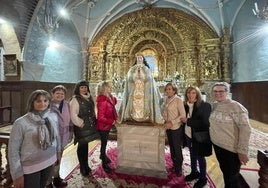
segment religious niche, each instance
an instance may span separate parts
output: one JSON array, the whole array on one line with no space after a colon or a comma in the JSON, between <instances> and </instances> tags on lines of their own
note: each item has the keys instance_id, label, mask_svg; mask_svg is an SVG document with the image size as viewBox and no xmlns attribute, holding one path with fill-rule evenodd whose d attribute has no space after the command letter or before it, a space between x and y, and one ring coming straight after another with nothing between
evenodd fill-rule
<instances>
[{"instance_id":1,"label":"religious niche","mask_svg":"<svg viewBox=\"0 0 268 188\"><path fill-rule=\"evenodd\" d=\"M90 60L91 64L90 62L90 67L91 77L90 77L91 79L98 78L98 77L100 73L99 74L100 67L98 61L98 56L91 56Z\"/></svg>"},{"instance_id":2,"label":"religious niche","mask_svg":"<svg viewBox=\"0 0 268 188\"><path fill-rule=\"evenodd\" d=\"M145 50L144 51L143 49L142 54L144 54L144 56L148 64L149 64L150 70L154 78L157 78L158 76L158 61L156 57L156 53L152 50L148 49Z\"/></svg>"},{"instance_id":3,"label":"religious niche","mask_svg":"<svg viewBox=\"0 0 268 188\"><path fill-rule=\"evenodd\" d=\"M203 78L206 80L212 80L217 79L218 75L218 63L216 58L211 56L207 56L204 58L203 69Z\"/></svg>"},{"instance_id":4,"label":"religious niche","mask_svg":"<svg viewBox=\"0 0 268 188\"><path fill-rule=\"evenodd\" d=\"M6 54L8 55L3 55L4 59L4 75L7 76L18 76L19 72L19 63L16 57L16 54Z\"/></svg>"},{"instance_id":5,"label":"religious niche","mask_svg":"<svg viewBox=\"0 0 268 188\"><path fill-rule=\"evenodd\" d=\"M178 71L181 75L180 81L186 84L180 83L184 89L188 84L193 85L202 86L207 80L224 80L228 68L222 69L224 63L228 64L229 51L227 50L223 53L220 52L224 44L228 50L228 41L223 44L218 36L208 25L198 18L194 17L176 9L168 8L154 8L147 10L141 10L130 13L123 16L106 27L96 35L91 44L92 48L102 46L98 55L98 61L89 62L92 66L91 76L92 81L104 80L112 81L117 74L120 78L125 78L128 71L134 62L133 57L138 52L142 52L150 65L152 73L156 81L161 82L169 76L173 77ZM104 74L96 74L95 69L102 72Z\"/></svg>"}]
</instances>

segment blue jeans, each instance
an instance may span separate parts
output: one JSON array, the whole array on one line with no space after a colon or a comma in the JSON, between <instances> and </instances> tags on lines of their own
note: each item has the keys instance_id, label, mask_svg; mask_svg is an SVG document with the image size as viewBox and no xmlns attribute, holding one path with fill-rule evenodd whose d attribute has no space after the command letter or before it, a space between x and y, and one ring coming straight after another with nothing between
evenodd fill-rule
<instances>
[{"instance_id":1,"label":"blue jeans","mask_svg":"<svg viewBox=\"0 0 268 188\"><path fill-rule=\"evenodd\" d=\"M204 156L198 156L194 150L193 151L192 143L192 139L187 136L186 135L186 140L187 146L189 149L190 153L191 167L191 171L194 172L198 171L197 168L197 160L199 164L200 178L206 178L206 160Z\"/></svg>"}]
</instances>

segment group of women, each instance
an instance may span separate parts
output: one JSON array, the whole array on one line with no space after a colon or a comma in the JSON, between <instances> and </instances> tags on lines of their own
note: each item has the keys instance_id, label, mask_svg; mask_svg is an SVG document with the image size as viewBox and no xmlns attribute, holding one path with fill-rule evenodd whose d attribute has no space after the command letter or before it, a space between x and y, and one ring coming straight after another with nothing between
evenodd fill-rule
<instances>
[{"instance_id":1,"label":"group of women","mask_svg":"<svg viewBox=\"0 0 268 188\"><path fill-rule=\"evenodd\" d=\"M208 156L212 154L212 144L210 141L210 139L203 142L198 142L194 136L193 138L194 133L199 132L204 132L209 134L209 118L211 107L209 103L203 101L200 90L196 87L187 87L185 94L185 101L183 102L181 98L177 94L177 89L172 83L168 83L165 88L166 98L164 101L163 107L164 111L163 116L165 120L164 127L166 130L168 141L170 147L171 159L172 159L174 168L173 169L178 176L182 176L182 162L183 164L182 146L186 145L189 149L190 153L191 167L191 173L185 177L186 181L198 180L194 185L194 187L202 187L207 184L206 171L206 163L205 156ZM199 164L199 171L197 168L197 160Z\"/></svg>"},{"instance_id":2,"label":"group of women","mask_svg":"<svg viewBox=\"0 0 268 188\"><path fill-rule=\"evenodd\" d=\"M13 181L14 188L28 188L35 187L37 188L67 187L67 182L60 178L59 171L60 163L63 151L67 144L72 140L74 134L74 144L78 143L77 150L77 155L80 167L80 172L82 176L87 177L92 173L88 163L88 143L97 139L101 139L100 157L104 171L110 174L111 170L109 166L110 160L106 154L106 148L109 132L118 117L115 108L117 99L111 95L112 90L108 82L99 82L97 89L98 95L96 99L97 105L97 116L95 112L95 104L89 89L89 85L87 81L80 81L75 86L73 94L74 94L69 103L65 100L66 88L60 85L52 89L51 94L44 90L39 90L33 91L29 97L28 102L27 113L16 120L13 124L9 142L8 153L10 171Z\"/></svg>"},{"instance_id":3,"label":"group of women","mask_svg":"<svg viewBox=\"0 0 268 188\"><path fill-rule=\"evenodd\" d=\"M187 146L190 152L191 166L191 173L185 176L185 181L192 181L198 179L194 184L195 188L202 187L207 184L206 171L206 156L212 155L212 144L224 177L225 187L241 187L239 179L240 166L248 161L247 154L250 130L247 110L241 104L228 98L229 85L224 82L216 83L212 88L212 94L217 102L213 107L202 99L201 91L196 87L188 87L185 92L184 101L177 95L177 88L170 82L165 87L165 97L161 105L158 91L155 87L153 78L147 75L149 67L143 56L137 55L135 64L128 73L129 83L126 83L123 101L119 111L119 119L115 107L117 100L112 94L112 86L107 82L103 81L98 84L96 102L97 114L95 108L95 104L87 81L81 81L76 84L72 97L69 103L65 100L66 89L62 86L56 86L52 91L52 101L48 92L43 90L36 90L29 97L27 113L14 122L10 137L8 154L10 166L10 170L15 188L27 188L34 187L38 188L49 187L66 187L67 183L59 177L59 166L63 150L72 138L74 132L74 144L78 143L77 150L77 155L80 166L80 174L85 177L91 175L91 169L88 163L88 143L97 139L101 140L100 154L103 170L107 173L113 171L109 165L111 161L106 154L106 149L109 132L117 120L121 122L125 121L150 122L163 125L166 130L173 165L172 169L177 176L182 176L182 166L183 162L182 147Z\"/></svg>"},{"instance_id":4,"label":"group of women","mask_svg":"<svg viewBox=\"0 0 268 188\"><path fill-rule=\"evenodd\" d=\"M155 124L163 124L166 131L168 141L170 148L171 158L173 162L173 170L178 176L182 176L182 165L183 161L182 150L182 146L186 145L189 149L191 162L191 173L185 176L185 181L192 181L197 179L194 185L195 188L202 187L207 184L206 170L207 166L205 157L211 155L213 147L223 175L226 188L241 188L241 183L240 166L246 164L248 160L248 148L251 128L247 109L239 103L229 98L230 85L225 82L216 82L212 87L212 95L216 102L211 105L203 100L201 93L198 87L188 87L185 92L184 101L178 96L177 88L172 83L168 83L165 87L165 97L161 106L159 109L159 94L153 78L149 70L149 66L145 59L141 54L137 54L135 62L128 72L126 82L122 104L119 110L119 122L130 121L149 121Z\"/></svg>"},{"instance_id":5,"label":"group of women","mask_svg":"<svg viewBox=\"0 0 268 188\"><path fill-rule=\"evenodd\" d=\"M230 89L229 84L225 82L217 82L212 87L212 94L215 100L212 106L203 100L199 88L190 86L185 90L184 103L177 95L177 88L170 83L166 85L165 89L166 97L164 104L164 111L163 116L165 120L164 126L166 130L168 141L170 146L171 158L173 162L175 172L178 176L182 176L182 163L183 159L181 150L185 140L190 152L191 169L191 173L185 176L185 181L191 181L198 179L194 184L194 188L204 187L207 183L206 170L207 166L205 157L211 155L213 146L220 168L223 174L225 188L241 188L243 181L240 174L240 167L248 162L248 148L251 129L248 113L245 107L236 101L228 98L228 94Z\"/></svg>"}]
</instances>

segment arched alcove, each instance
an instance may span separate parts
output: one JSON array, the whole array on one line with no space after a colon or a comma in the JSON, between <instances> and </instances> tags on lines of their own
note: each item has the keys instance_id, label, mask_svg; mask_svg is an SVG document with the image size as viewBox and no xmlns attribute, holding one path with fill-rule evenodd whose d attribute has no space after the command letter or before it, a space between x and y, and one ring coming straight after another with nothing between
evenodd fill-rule
<instances>
[{"instance_id":1,"label":"arched alcove","mask_svg":"<svg viewBox=\"0 0 268 188\"><path fill-rule=\"evenodd\" d=\"M225 36L221 38L217 36L216 32L211 29L208 25L198 18L176 9L168 8L153 8L145 9L126 14L117 20L107 26L94 38L90 44L90 56L88 64L89 69L87 71L89 75L88 77L91 82L96 82L102 80L111 80L114 74L124 77L130 67L133 63L133 59L136 53L147 49L154 53L157 60L159 73L156 77L157 80L164 80L168 75L172 76L176 73L178 73L191 84L201 85L208 80L229 80L229 38Z\"/></svg>"}]
</instances>

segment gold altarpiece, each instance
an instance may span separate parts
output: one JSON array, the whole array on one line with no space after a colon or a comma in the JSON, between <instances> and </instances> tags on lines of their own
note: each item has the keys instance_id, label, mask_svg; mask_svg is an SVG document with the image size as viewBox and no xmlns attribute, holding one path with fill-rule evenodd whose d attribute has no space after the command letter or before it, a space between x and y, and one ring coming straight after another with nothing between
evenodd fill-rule
<instances>
[{"instance_id":1,"label":"gold altarpiece","mask_svg":"<svg viewBox=\"0 0 268 188\"><path fill-rule=\"evenodd\" d=\"M127 14L107 26L97 34L88 47L89 51L89 58L87 63L84 67L87 74L85 78L91 82L91 86L102 80L113 81L115 76L124 79L129 69L134 62L135 54L140 52L146 55L152 55L156 58L158 73L155 79L160 82L173 75L179 74L181 78L189 84L198 86L204 91L212 82L220 80L230 81L229 68L230 38L226 28L221 35L224 37L219 37L209 26L200 19L175 9L146 7L145 9ZM164 155L165 139L165 131L162 126L146 126L142 127L133 125L122 124L117 125L118 161L116 170L123 173L144 175L149 176L167 178Z\"/></svg>"},{"instance_id":2,"label":"gold altarpiece","mask_svg":"<svg viewBox=\"0 0 268 188\"><path fill-rule=\"evenodd\" d=\"M97 34L89 45L89 57L86 67L86 77L92 84L104 80L108 80L112 81L114 75L124 78L133 62L136 53L151 50L154 54L157 60L158 75L155 79L158 81L164 80L169 75L173 75L177 72L186 80L188 84L194 84L202 88L206 82L212 82L222 80L230 82L230 60L229 56L230 52L230 40L229 31L227 28L222 31L221 38L203 21L197 17L192 16L178 10L169 8L156 8L152 7L127 14L110 24Z\"/></svg>"}]
</instances>

